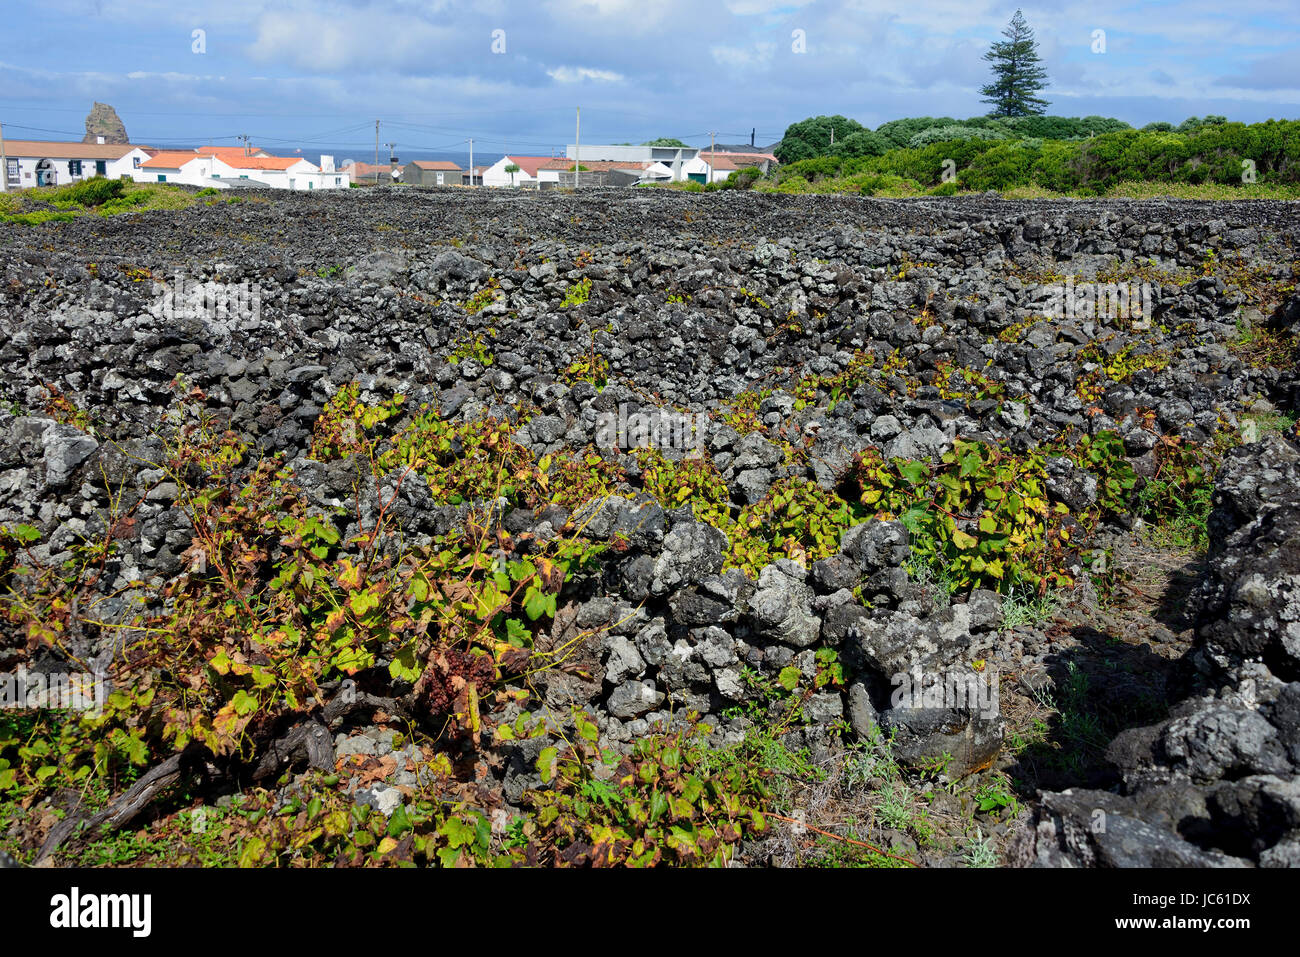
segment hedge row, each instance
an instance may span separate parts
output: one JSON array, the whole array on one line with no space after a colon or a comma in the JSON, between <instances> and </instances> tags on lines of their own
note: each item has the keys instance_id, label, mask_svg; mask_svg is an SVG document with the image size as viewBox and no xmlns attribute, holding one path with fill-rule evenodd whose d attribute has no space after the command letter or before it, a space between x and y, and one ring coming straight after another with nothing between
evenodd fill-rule
<instances>
[{"instance_id":1,"label":"hedge row","mask_svg":"<svg viewBox=\"0 0 1300 957\"><path fill-rule=\"evenodd\" d=\"M1252 181L1242 174L1253 174L1255 182L1270 184L1300 184L1300 121L1271 120L1258 124L1225 123L1199 127L1190 132L1123 129L1082 140L1032 139L1006 141L979 139L943 140L916 148L893 149L879 156L825 156L787 164L777 173L781 183L797 177L810 182L865 173L896 175L930 188L943 183L945 169L953 170L962 189L981 190L1036 186L1059 192L1100 193L1120 182L1137 180L1196 184L1211 183L1231 185Z\"/></svg>"}]
</instances>

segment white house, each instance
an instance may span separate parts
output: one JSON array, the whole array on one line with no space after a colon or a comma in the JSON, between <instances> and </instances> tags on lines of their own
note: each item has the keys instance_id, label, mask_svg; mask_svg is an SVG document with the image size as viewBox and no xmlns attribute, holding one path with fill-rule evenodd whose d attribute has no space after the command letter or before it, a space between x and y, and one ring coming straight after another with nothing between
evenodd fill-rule
<instances>
[{"instance_id":1,"label":"white house","mask_svg":"<svg viewBox=\"0 0 1300 957\"><path fill-rule=\"evenodd\" d=\"M583 166L593 162L618 162L661 163L670 170L673 180L685 179L684 165L698 156L700 149L691 147L666 147L642 145L598 144L573 144L566 147L566 155L568 159L580 158Z\"/></svg>"},{"instance_id":2,"label":"white house","mask_svg":"<svg viewBox=\"0 0 1300 957\"><path fill-rule=\"evenodd\" d=\"M333 156L322 156L322 166L317 166L302 158L269 156L262 151L255 151L256 155L245 155L242 148L205 147L195 151L174 151L160 152L143 163L135 173L135 180L142 182L162 182L222 189L237 186L253 186L305 191L320 189L349 188L351 180L349 172L335 169Z\"/></svg>"},{"instance_id":3,"label":"white house","mask_svg":"<svg viewBox=\"0 0 1300 957\"><path fill-rule=\"evenodd\" d=\"M560 186L574 186L574 169L578 165L578 184L601 185L638 185L646 183L670 182L674 177L670 167L661 162L639 161L593 161L583 160L580 165L569 159L555 159L540 165L538 169L538 182L544 188L549 184Z\"/></svg>"},{"instance_id":4,"label":"white house","mask_svg":"<svg viewBox=\"0 0 1300 957\"><path fill-rule=\"evenodd\" d=\"M63 185L96 176L115 178L134 175L135 170L150 157L152 151L144 147L128 144L117 144L14 140L7 140L3 141L6 160L3 174L6 188L15 189L49 185Z\"/></svg>"},{"instance_id":5,"label":"white house","mask_svg":"<svg viewBox=\"0 0 1300 957\"><path fill-rule=\"evenodd\" d=\"M512 186L536 186L539 181L539 172L542 165L555 162L555 157L523 156L503 156L499 161L484 170L482 178L482 185L491 187ZM512 174L506 171L506 166L517 165L520 169Z\"/></svg>"},{"instance_id":6,"label":"white house","mask_svg":"<svg viewBox=\"0 0 1300 957\"><path fill-rule=\"evenodd\" d=\"M756 167L765 172L778 162L773 154L759 153L743 153L702 151L694 158L683 164L683 178L702 183L725 181L733 171L749 167Z\"/></svg>"}]
</instances>

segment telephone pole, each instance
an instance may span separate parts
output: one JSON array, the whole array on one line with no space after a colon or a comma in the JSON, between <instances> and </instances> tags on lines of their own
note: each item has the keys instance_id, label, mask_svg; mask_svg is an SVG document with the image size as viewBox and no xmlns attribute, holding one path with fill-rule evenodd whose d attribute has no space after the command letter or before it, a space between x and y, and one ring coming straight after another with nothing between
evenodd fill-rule
<instances>
[{"instance_id":1,"label":"telephone pole","mask_svg":"<svg viewBox=\"0 0 1300 957\"><path fill-rule=\"evenodd\" d=\"M2 124L0 124L0 192L7 192L8 181L8 176L7 159L5 151L3 129Z\"/></svg>"},{"instance_id":2,"label":"telephone pole","mask_svg":"<svg viewBox=\"0 0 1300 957\"><path fill-rule=\"evenodd\" d=\"M377 119L375 123L375 152L374 156L375 178L375 182L377 185L379 181L378 170L380 127L380 120Z\"/></svg>"},{"instance_id":3,"label":"telephone pole","mask_svg":"<svg viewBox=\"0 0 1300 957\"><path fill-rule=\"evenodd\" d=\"M574 184L575 190L579 187L580 167L580 107L576 107L575 135L575 162L574 171L575 175Z\"/></svg>"},{"instance_id":4,"label":"telephone pole","mask_svg":"<svg viewBox=\"0 0 1300 957\"><path fill-rule=\"evenodd\" d=\"M475 176L473 156L473 139L469 138L469 164L470 168L469 173L469 186L472 187L475 185Z\"/></svg>"}]
</instances>

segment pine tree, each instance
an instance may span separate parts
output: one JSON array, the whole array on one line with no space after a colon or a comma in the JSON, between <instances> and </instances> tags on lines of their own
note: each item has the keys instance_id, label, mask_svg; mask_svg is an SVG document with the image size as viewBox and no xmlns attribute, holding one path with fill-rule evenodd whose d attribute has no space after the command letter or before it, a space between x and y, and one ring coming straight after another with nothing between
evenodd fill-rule
<instances>
[{"instance_id":1,"label":"pine tree","mask_svg":"<svg viewBox=\"0 0 1300 957\"><path fill-rule=\"evenodd\" d=\"M1008 40L994 43L983 58L993 64L994 82L982 87L983 102L992 104L994 108L989 115L997 117L1015 117L1043 114L1048 103L1034 94L1046 86L1046 71L1040 67L1034 36L1021 11L1017 10L1003 34Z\"/></svg>"}]
</instances>

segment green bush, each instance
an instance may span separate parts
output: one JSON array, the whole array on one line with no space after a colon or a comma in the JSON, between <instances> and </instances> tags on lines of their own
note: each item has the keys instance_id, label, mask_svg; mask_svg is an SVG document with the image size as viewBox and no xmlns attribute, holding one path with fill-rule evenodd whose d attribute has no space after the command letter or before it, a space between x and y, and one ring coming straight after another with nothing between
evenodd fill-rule
<instances>
[{"instance_id":1,"label":"green bush","mask_svg":"<svg viewBox=\"0 0 1300 957\"><path fill-rule=\"evenodd\" d=\"M894 149L907 147L913 136L925 130L935 127L943 127L961 124L961 121L948 117L919 117L917 118L906 118L890 121L880 125L875 132L891 144Z\"/></svg>"},{"instance_id":2,"label":"green bush","mask_svg":"<svg viewBox=\"0 0 1300 957\"><path fill-rule=\"evenodd\" d=\"M49 195L48 200L52 205L62 209L78 206L87 208L99 206L111 200L120 198L125 191L126 183L120 180L112 180L98 176L58 188Z\"/></svg>"},{"instance_id":3,"label":"green bush","mask_svg":"<svg viewBox=\"0 0 1300 957\"><path fill-rule=\"evenodd\" d=\"M42 210L34 212L0 216L0 221L16 224L33 226L48 222L57 222L68 221L76 218L74 213L66 211L57 211Z\"/></svg>"},{"instance_id":4,"label":"green bush","mask_svg":"<svg viewBox=\"0 0 1300 957\"><path fill-rule=\"evenodd\" d=\"M833 142L837 145L855 133L867 131L860 123L839 115L811 117L788 126L781 141L774 149L774 153L783 164L830 154L834 151Z\"/></svg>"},{"instance_id":5,"label":"green bush","mask_svg":"<svg viewBox=\"0 0 1300 957\"><path fill-rule=\"evenodd\" d=\"M1010 134L998 128L985 128L967 125L950 125L946 126L934 127L923 130L912 137L907 144L910 148L920 148L935 143L962 140L989 140L996 141L1010 138Z\"/></svg>"},{"instance_id":6,"label":"green bush","mask_svg":"<svg viewBox=\"0 0 1300 957\"><path fill-rule=\"evenodd\" d=\"M998 144L974 158L969 167L961 171L960 178L963 185L972 190L1000 190L1031 184L1033 167L1040 152L1021 142Z\"/></svg>"},{"instance_id":7,"label":"green bush","mask_svg":"<svg viewBox=\"0 0 1300 957\"><path fill-rule=\"evenodd\" d=\"M746 190L751 188L755 182L762 178L762 174L759 168L752 166L733 171L721 185L722 189L739 189Z\"/></svg>"},{"instance_id":8,"label":"green bush","mask_svg":"<svg viewBox=\"0 0 1300 957\"><path fill-rule=\"evenodd\" d=\"M883 155L892 148L892 143L878 134L868 131L863 131L852 134L836 145L836 154L847 157L871 157Z\"/></svg>"}]
</instances>

